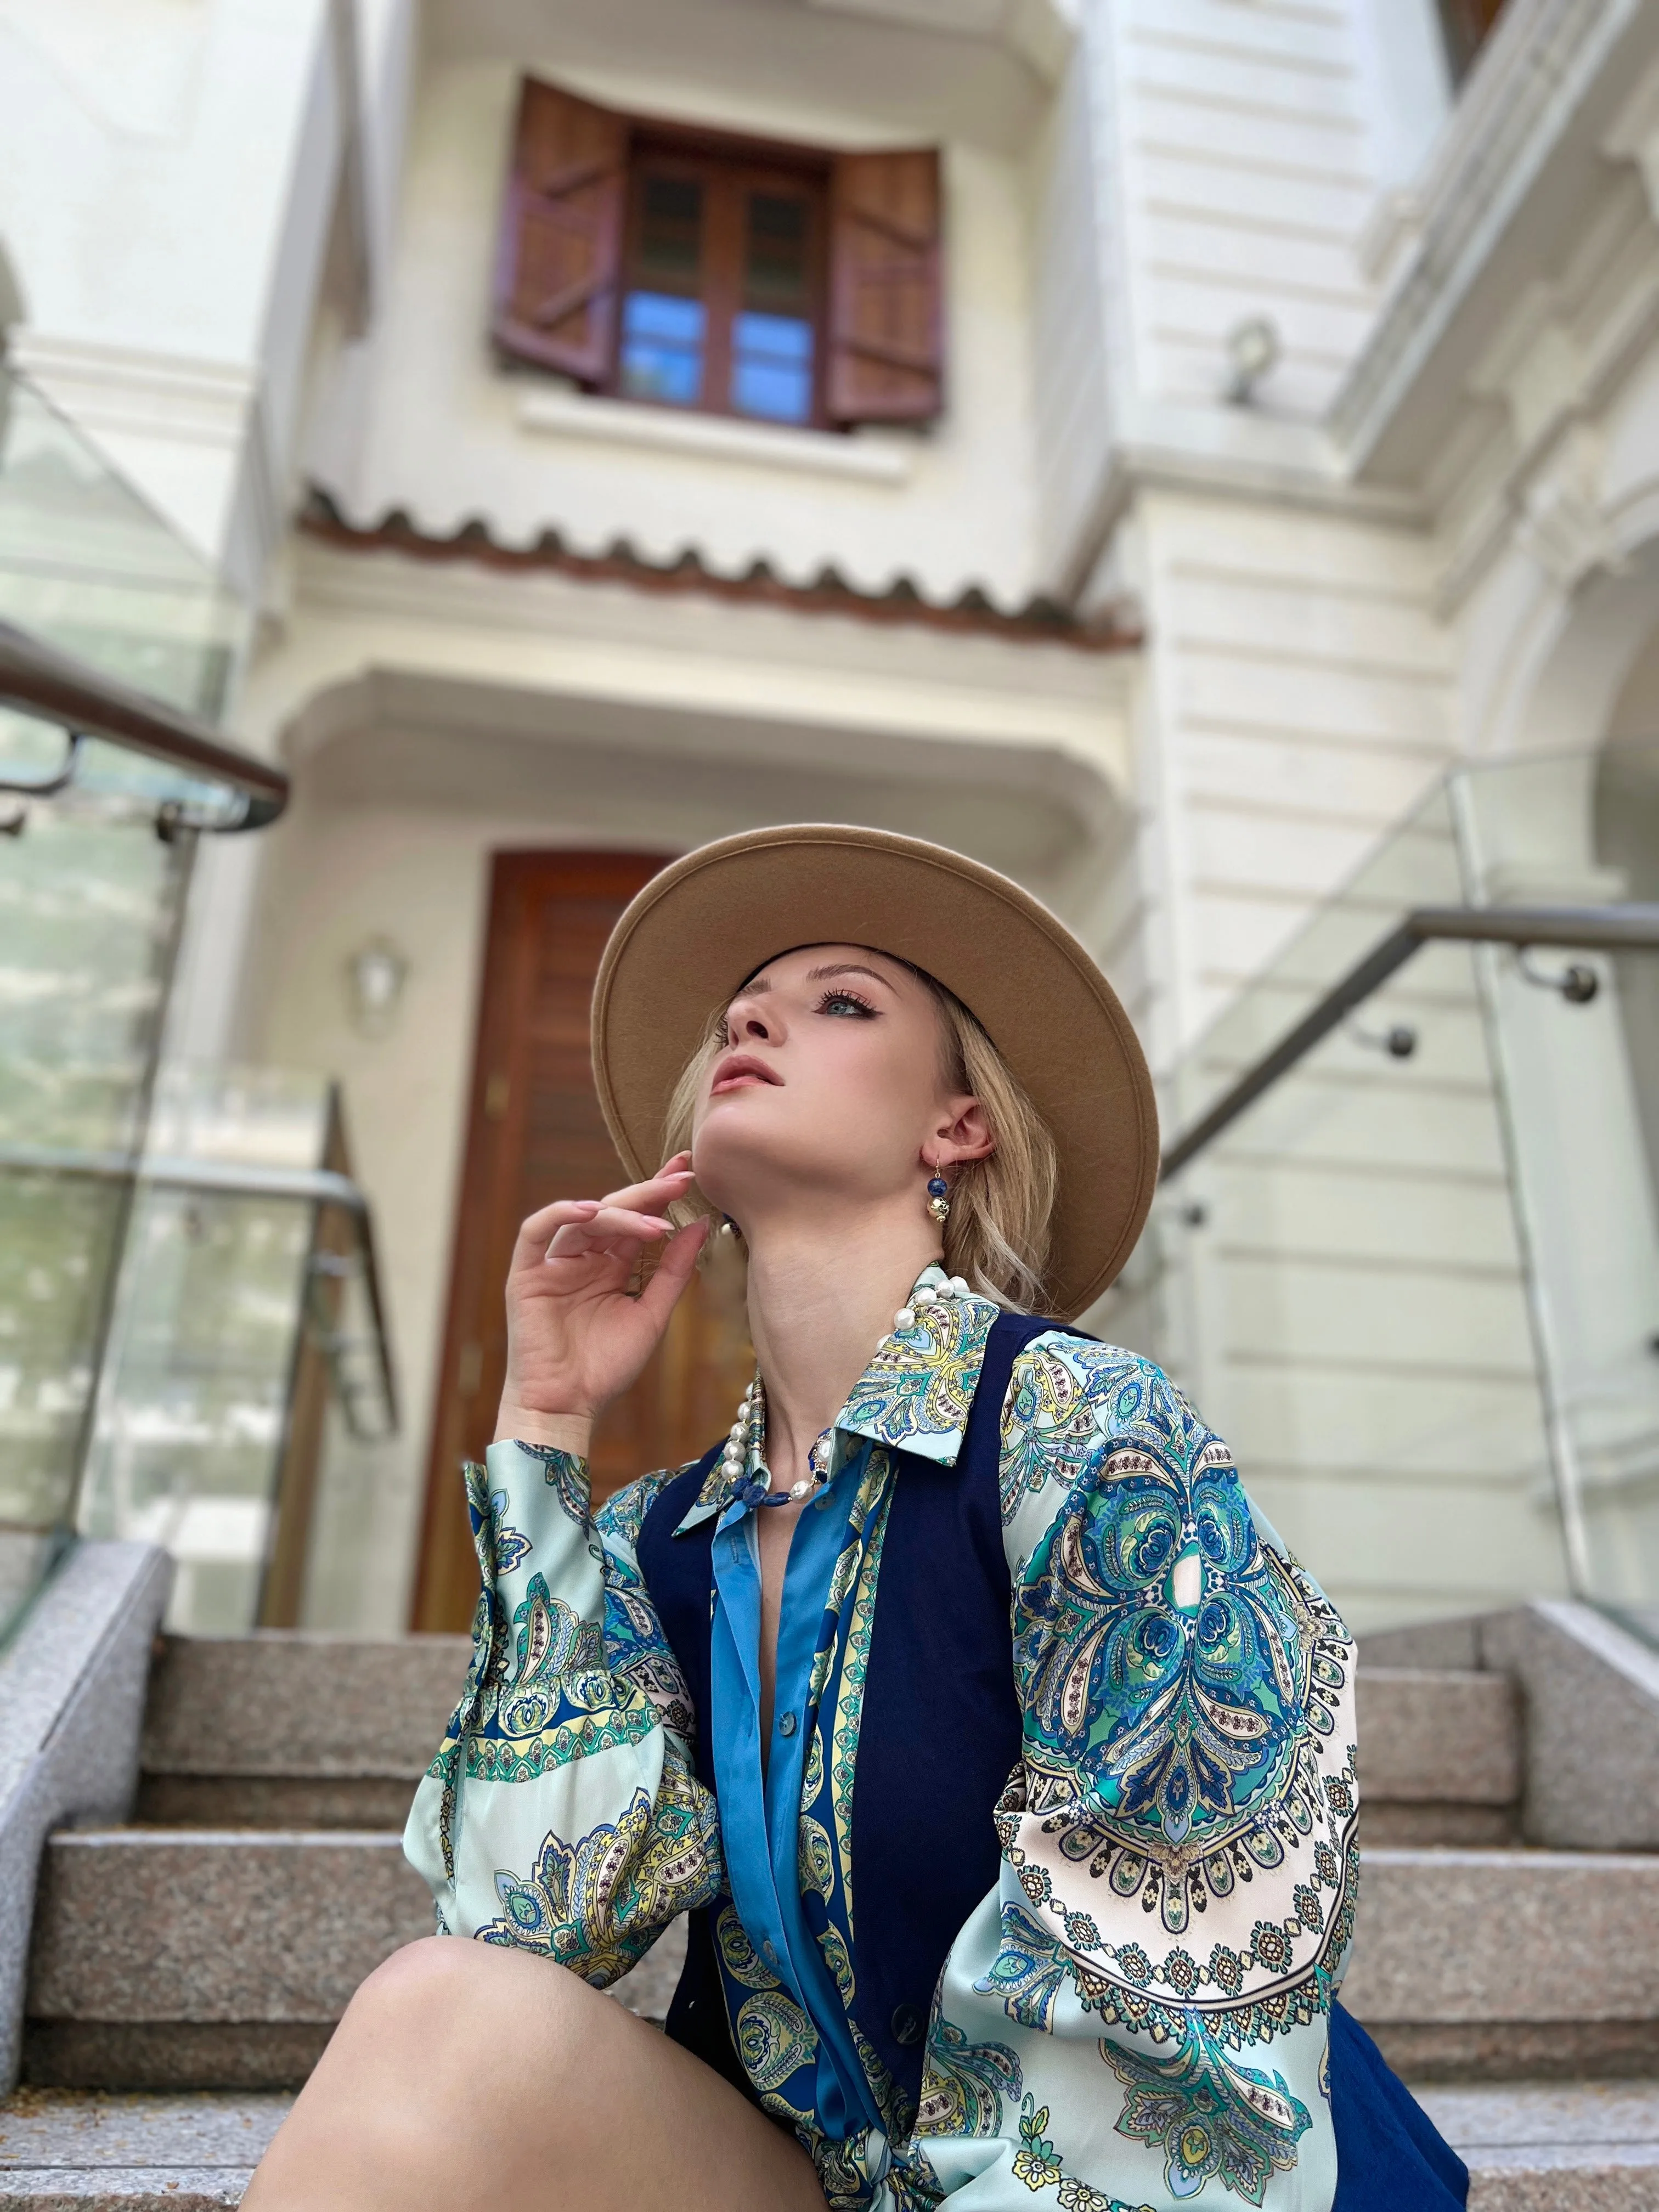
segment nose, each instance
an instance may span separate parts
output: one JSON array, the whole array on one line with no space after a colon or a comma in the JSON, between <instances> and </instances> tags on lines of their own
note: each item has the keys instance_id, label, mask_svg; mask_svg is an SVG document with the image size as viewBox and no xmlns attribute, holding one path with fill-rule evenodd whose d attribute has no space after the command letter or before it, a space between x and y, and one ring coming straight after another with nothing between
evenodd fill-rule
<instances>
[{"instance_id":1,"label":"nose","mask_svg":"<svg viewBox=\"0 0 1659 2212\"><path fill-rule=\"evenodd\" d=\"M759 1001L740 1000L733 1003L727 1015L727 1033L733 1042L744 1039L769 1041L771 1033L763 1017Z\"/></svg>"}]
</instances>

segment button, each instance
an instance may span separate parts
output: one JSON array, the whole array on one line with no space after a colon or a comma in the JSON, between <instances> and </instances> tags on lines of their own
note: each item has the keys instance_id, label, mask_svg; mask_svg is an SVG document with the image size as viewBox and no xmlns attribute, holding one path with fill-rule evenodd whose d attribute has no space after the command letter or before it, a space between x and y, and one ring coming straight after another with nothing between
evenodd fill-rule
<instances>
[{"instance_id":1,"label":"button","mask_svg":"<svg viewBox=\"0 0 1659 2212\"><path fill-rule=\"evenodd\" d=\"M763 1945L763 1954L768 1963L775 1969L778 1964L777 1954L774 1946L770 1941L767 1939Z\"/></svg>"},{"instance_id":2,"label":"button","mask_svg":"<svg viewBox=\"0 0 1659 2212\"><path fill-rule=\"evenodd\" d=\"M922 2015L915 2007L908 2004L902 2004L896 2008L891 2020L891 2029L895 2040L903 2047L912 2047L921 2043L923 2038L925 2024Z\"/></svg>"},{"instance_id":3,"label":"button","mask_svg":"<svg viewBox=\"0 0 1659 2212\"><path fill-rule=\"evenodd\" d=\"M825 1492L819 1495L814 1502L815 1510L821 1511L827 1510L831 1502L829 1493Z\"/></svg>"},{"instance_id":4,"label":"button","mask_svg":"<svg viewBox=\"0 0 1659 2212\"><path fill-rule=\"evenodd\" d=\"M786 1738L793 1737L796 1731L797 1723L796 1716L793 1712L786 1711L780 1718L778 1723L779 1731Z\"/></svg>"}]
</instances>

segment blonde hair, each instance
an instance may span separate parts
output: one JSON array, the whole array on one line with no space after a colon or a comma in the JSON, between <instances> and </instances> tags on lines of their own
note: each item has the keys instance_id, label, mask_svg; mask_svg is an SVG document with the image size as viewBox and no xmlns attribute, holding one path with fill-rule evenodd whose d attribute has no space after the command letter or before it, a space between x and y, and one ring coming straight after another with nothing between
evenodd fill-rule
<instances>
[{"instance_id":1,"label":"blonde hair","mask_svg":"<svg viewBox=\"0 0 1659 2212\"><path fill-rule=\"evenodd\" d=\"M995 1145L985 1158L959 1164L950 1170L950 1212L942 1233L945 1268L998 1303L1023 1310L1044 1312L1051 1218L1059 1177L1054 1140L1019 1081L976 1018L950 990L914 963L902 962L925 988L939 1017L942 1082L950 1092L971 1094L982 1108ZM714 1011L671 1094L665 1126L665 1157L690 1147L701 1080L713 1054L720 1048L726 1012L724 1005ZM673 1218L683 1222L713 1214L715 1211L700 1194L673 1207Z\"/></svg>"}]
</instances>

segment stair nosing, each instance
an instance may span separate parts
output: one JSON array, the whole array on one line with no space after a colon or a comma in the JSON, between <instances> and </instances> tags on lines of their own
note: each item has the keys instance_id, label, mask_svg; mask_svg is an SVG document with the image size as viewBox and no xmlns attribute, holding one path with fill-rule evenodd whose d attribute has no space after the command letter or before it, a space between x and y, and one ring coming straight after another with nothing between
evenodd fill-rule
<instances>
[{"instance_id":1,"label":"stair nosing","mask_svg":"<svg viewBox=\"0 0 1659 2212\"><path fill-rule=\"evenodd\" d=\"M48 1838L51 1847L167 1846L192 1848L205 1844L281 1844L288 1846L369 1844L380 1847L402 1849L403 1828L188 1826L132 1824L116 1826L57 1830Z\"/></svg>"}]
</instances>

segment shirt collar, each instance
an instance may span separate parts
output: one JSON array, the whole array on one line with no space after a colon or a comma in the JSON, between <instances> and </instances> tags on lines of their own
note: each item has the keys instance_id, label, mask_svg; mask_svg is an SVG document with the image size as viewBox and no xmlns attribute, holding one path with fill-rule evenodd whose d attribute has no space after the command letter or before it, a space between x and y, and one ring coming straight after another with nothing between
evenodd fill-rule
<instances>
[{"instance_id":1,"label":"shirt collar","mask_svg":"<svg viewBox=\"0 0 1659 2212\"><path fill-rule=\"evenodd\" d=\"M985 1352L986 1340L1000 1309L991 1300L959 1290L939 1265L929 1265L920 1275L901 1314L909 1318L884 1338L834 1424L831 1468L836 1470L847 1456L846 1438L860 1437L908 1451L949 1468L957 1462ZM718 1460L675 1533L682 1533L726 1510L733 1483Z\"/></svg>"}]
</instances>

